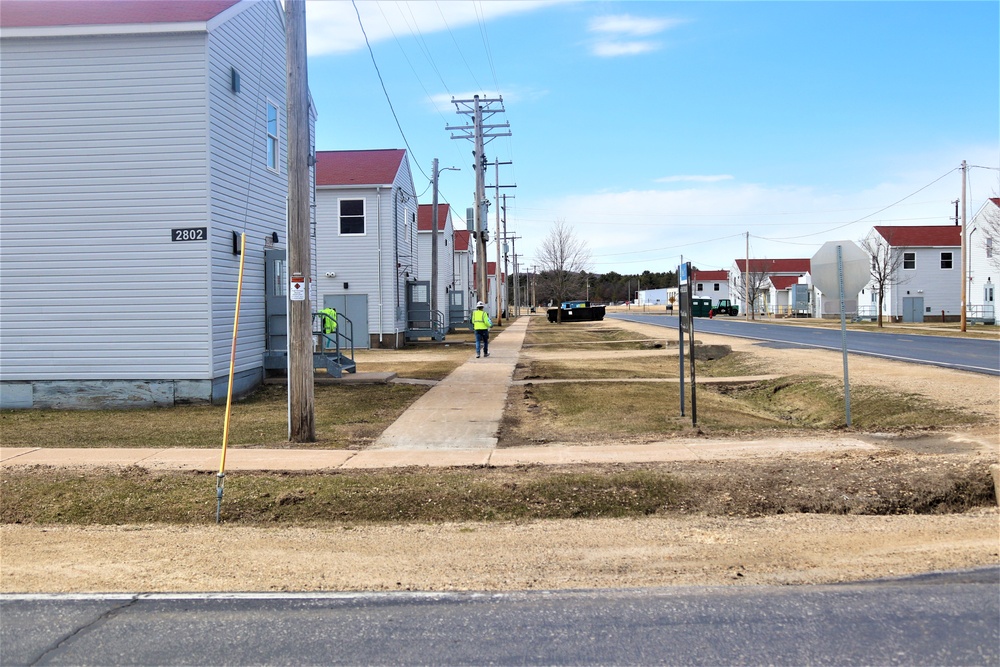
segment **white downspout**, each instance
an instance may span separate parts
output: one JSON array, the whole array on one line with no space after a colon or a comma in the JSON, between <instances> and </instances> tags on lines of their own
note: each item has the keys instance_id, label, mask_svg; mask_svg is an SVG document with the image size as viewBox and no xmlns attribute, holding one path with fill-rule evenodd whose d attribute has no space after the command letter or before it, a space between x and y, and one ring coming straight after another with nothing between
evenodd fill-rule
<instances>
[{"instance_id":1,"label":"white downspout","mask_svg":"<svg viewBox=\"0 0 1000 667\"><path fill-rule=\"evenodd\" d=\"M381 215L380 211L381 205L381 187L377 187L377 204L376 208L377 228L377 251L378 259L377 263L378 269L378 297L379 319L379 346L382 347L383 343L383 319L384 315L383 310L383 292L382 279L383 267L382 263L381 228Z\"/></svg>"}]
</instances>

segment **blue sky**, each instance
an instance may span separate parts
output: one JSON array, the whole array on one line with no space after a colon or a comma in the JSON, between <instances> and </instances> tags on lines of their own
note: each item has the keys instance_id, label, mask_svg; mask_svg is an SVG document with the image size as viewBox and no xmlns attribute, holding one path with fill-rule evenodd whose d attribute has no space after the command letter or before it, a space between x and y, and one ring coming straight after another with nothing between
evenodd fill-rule
<instances>
[{"instance_id":1,"label":"blue sky","mask_svg":"<svg viewBox=\"0 0 1000 667\"><path fill-rule=\"evenodd\" d=\"M418 194L427 187L433 158L463 171L441 174L441 195L461 213L473 202L472 142L452 139L445 126L466 124L450 99L502 96L512 137L495 139L486 147L487 159L514 162L499 171L508 197L507 228L525 265L533 264L538 246L555 221L566 221L589 246L593 273L673 270L682 256L702 268L729 268L743 253L748 231L752 257L811 257L826 240L860 239L873 224L949 224L962 183L958 168L964 158L971 166L968 217L1000 188L1000 6L995 2L679 2L358 1L356 5L406 142L396 125L350 1L314 0L307 3L310 89L318 108L317 149L409 148ZM431 202L430 190L419 201Z\"/></svg>"}]
</instances>

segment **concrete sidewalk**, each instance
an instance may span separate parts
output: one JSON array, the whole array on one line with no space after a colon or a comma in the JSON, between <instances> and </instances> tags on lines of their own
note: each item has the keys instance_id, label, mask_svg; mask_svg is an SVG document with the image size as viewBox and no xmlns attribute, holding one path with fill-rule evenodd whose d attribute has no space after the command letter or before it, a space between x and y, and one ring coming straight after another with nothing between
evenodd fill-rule
<instances>
[{"instance_id":1,"label":"concrete sidewalk","mask_svg":"<svg viewBox=\"0 0 1000 667\"><path fill-rule=\"evenodd\" d=\"M504 409L507 395L530 317L522 317L513 321L489 343L490 356L476 359L473 355L464 363L417 400L392 424L385 430L372 446L372 450L393 449L419 450L436 449L493 449L498 441L497 433Z\"/></svg>"},{"instance_id":2,"label":"concrete sidewalk","mask_svg":"<svg viewBox=\"0 0 1000 667\"><path fill-rule=\"evenodd\" d=\"M650 463L674 461L710 460L775 456L782 453L804 453L878 450L878 447L849 436L835 439L731 441L686 439L639 445L613 445L601 446L557 445L515 448L443 449L323 450L230 448L227 452L226 471L293 472L420 467L432 468L603 463ZM216 472L220 463L220 451L212 449L44 448L0 448L0 469L46 466L84 469L133 466L155 471L187 471Z\"/></svg>"}]
</instances>

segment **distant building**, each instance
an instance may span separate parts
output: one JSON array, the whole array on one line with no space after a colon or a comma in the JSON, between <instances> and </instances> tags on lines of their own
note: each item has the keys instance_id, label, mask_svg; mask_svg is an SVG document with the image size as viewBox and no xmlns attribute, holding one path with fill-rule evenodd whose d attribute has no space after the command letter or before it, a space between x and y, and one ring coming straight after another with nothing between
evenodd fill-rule
<instances>
[{"instance_id":1,"label":"distant building","mask_svg":"<svg viewBox=\"0 0 1000 667\"><path fill-rule=\"evenodd\" d=\"M996 307L997 285L1000 280L1000 198L992 198L987 200L973 218L969 227L967 242L969 265L967 296L967 317L979 321L996 322Z\"/></svg>"},{"instance_id":2,"label":"distant building","mask_svg":"<svg viewBox=\"0 0 1000 667\"><path fill-rule=\"evenodd\" d=\"M453 288L449 295L450 311L450 320L452 328L460 328L471 323L470 313L476 302L473 280L473 268L472 233L466 230L455 230L454 235L454 267Z\"/></svg>"},{"instance_id":3,"label":"distant building","mask_svg":"<svg viewBox=\"0 0 1000 667\"><path fill-rule=\"evenodd\" d=\"M438 206L437 245L437 293L436 304L442 326L447 330L451 327L449 305L454 285L454 229L451 218L450 205L440 202ZM419 265L418 280L431 282L432 244L431 237L433 204L421 204L418 208L418 245Z\"/></svg>"},{"instance_id":4,"label":"distant building","mask_svg":"<svg viewBox=\"0 0 1000 667\"><path fill-rule=\"evenodd\" d=\"M731 276L730 291L739 302L741 313L751 312L747 307L745 285L748 279L751 286L758 284L763 286L753 304L752 313L759 314L785 316L812 316L816 314L814 309L810 271L810 259L792 259L743 258L735 260Z\"/></svg>"},{"instance_id":5,"label":"distant building","mask_svg":"<svg viewBox=\"0 0 1000 667\"><path fill-rule=\"evenodd\" d=\"M883 302L883 315L896 321L911 322L959 320L961 307L961 227L956 225L938 226L876 226L869 233L869 238L876 237L889 245L892 254L898 261L892 278L888 281ZM870 285L860 297L868 297L870 304L877 304L877 295Z\"/></svg>"},{"instance_id":6,"label":"distant building","mask_svg":"<svg viewBox=\"0 0 1000 667\"><path fill-rule=\"evenodd\" d=\"M419 275L419 255L417 247L417 202L407 154L403 149L378 150L316 151L316 289L323 306L331 306L351 322L355 348L401 348L404 344L407 325L408 303Z\"/></svg>"}]
</instances>

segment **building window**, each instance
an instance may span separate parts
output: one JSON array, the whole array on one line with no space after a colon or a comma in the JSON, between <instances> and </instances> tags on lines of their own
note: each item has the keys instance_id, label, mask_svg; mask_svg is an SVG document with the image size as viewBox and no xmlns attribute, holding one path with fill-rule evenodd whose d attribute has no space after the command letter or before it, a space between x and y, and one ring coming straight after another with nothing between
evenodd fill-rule
<instances>
[{"instance_id":1,"label":"building window","mask_svg":"<svg viewBox=\"0 0 1000 667\"><path fill-rule=\"evenodd\" d=\"M915 252L905 252L903 255L903 270L914 270L916 262L915 261Z\"/></svg>"},{"instance_id":2,"label":"building window","mask_svg":"<svg viewBox=\"0 0 1000 667\"><path fill-rule=\"evenodd\" d=\"M985 243L986 247L986 258L993 258L993 237L986 237Z\"/></svg>"},{"instance_id":3,"label":"building window","mask_svg":"<svg viewBox=\"0 0 1000 667\"><path fill-rule=\"evenodd\" d=\"M267 168L278 171L278 155L279 151L278 132L278 110L276 106L270 102L267 102L266 107L267 117L266 138Z\"/></svg>"},{"instance_id":4,"label":"building window","mask_svg":"<svg viewBox=\"0 0 1000 667\"><path fill-rule=\"evenodd\" d=\"M703 284L701 283L697 283L697 287L696 291L700 292L703 291Z\"/></svg>"},{"instance_id":5,"label":"building window","mask_svg":"<svg viewBox=\"0 0 1000 667\"><path fill-rule=\"evenodd\" d=\"M365 234L365 199L339 199L340 235L361 235Z\"/></svg>"},{"instance_id":6,"label":"building window","mask_svg":"<svg viewBox=\"0 0 1000 667\"><path fill-rule=\"evenodd\" d=\"M952 252L941 252L940 269L952 269L953 261Z\"/></svg>"},{"instance_id":7,"label":"building window","mask_svg":"<svg viewBox=\"0 0 1000 667\"><path fill-rule=\"evenodd\" d=\"M720 291L720 285L719 283L715 283L713 289L713 291L717 291L716 292Z\"/></svg>"}]
</instances>

